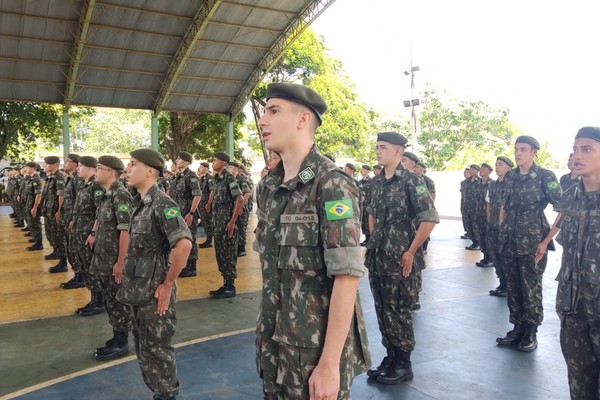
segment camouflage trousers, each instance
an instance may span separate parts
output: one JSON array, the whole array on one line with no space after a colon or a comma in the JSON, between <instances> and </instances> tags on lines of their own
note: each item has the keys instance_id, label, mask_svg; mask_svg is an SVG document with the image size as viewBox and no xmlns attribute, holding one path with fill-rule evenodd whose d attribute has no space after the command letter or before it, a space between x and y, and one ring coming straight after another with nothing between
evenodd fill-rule
<instances>
[{"instance_id":1,"label":"camouflage trousers","mask_svg":"<svg viewBox=\"0 0 600 400\"><path fill-rule=\"evenodd\" d=\"M77 261L84 279L86 287L92 292L101 292L102 290L98 277L90 272L90 266L93 253L91 248L87 245L84 245L89 233L78 231L72 233L73 244L76 254Z\"/></svg>"},{"instance_id":2,"label":"camouflage trousers","mask_svg":"<svg viewBox=\"0 0 600 400\"><path fill-rule=\"evenodd\" d=\"M490 249L487 242L487 219L485 214L477 216L477 223L479 230L479 240L482 253L487 261L490 257Z\"/></svg>"},{"instance_id":3,"label":"camouflage trousers","mask_svg":"<svg viewBox=\"0 0 600 400\"><path fill-rule=\"evenodd\" d=\"M214 236L212 213L210 213L206 212L205 208L205 204L200 203L199 207L199 211L201 219L201 223L208 238Z\"/></svg>"},{"instance_id":4,"label":"camouflage trousers","mask_svg":"<svg viewBox=\"0 0 600 400\"><path fill-rule=\"evenodd\" d=\"M74 241L72 233L68 231L68 226L61 223L61 228L63 232L62 235L64 242L64 244L68 261L72 267L73 271L77 273L81 270L79 261L76 249L74 245Z\"/></svg>"},{"instance_id":5,"label":"camouflage trousers","mask_svg":"<svg viewBox=\"0 0 600 400\"><path fill-rule=\"evenodd\" d=\"M369 281L374 300L375 308L379 327L382 337L382 345L387 349L398 347L407 352L413 352L415 345L415 341L414 330L411 310L417 297L417 284L414 272L409 278L404 278L399 275L382 275L369 271ZM376 262L383 262L381 252L376 255Z\"/></svg>"},{"instance_id":6,"label":"camouflage trousers","mask_svg":"<svg viewBox=\"0 0 600 400\"><path fill-rule=\"evenodd\" d=\"M237 233L235 230L231 238L227 236L226 232L222 234L216 234L214 237L214 241L216 258L219 270L224 279L237 279L237 273L236 267L237 263Z\"/></svg>"},{"instance_id":7,"label":"camouflage trousers","mask_svg":"<svg viewBox=\"0 0 600 400\"><path fill-rule=\"evenodd\" d=\"M46 236L52 247L55 253L62 257L66 256L66 252L62 228L60 223L56 221L55 216L45 216L45 230Z\"/></svg>"},{"instance_id":8,"label":"camouflage trousers","mask_svg":"<svg viewBox=\"0 0 600 400\"><path fill-rule=\"evenodd\" d=\"M188 227L191 233L192 241L192 248L189 255L188 260L193 260L193 262L196 262L198 258L198 247L196 242L196 238L198 227L197 221L194 219L191 226Z\"/></svg>"},{"instance_id":9,"label":"camouflage trousers","mask_svg":"<svg viewBox=\"0 0 600 400\"><path fill-rule=\"evenodd\" d=\"M179 393L179 382L177 376L177 364L172 339L175 333L176 323L175 303L176 299L176 286L173 286L169 307L165 315L159 316L156 312L156 305L154 301L149 306L130 306L136 353L144 382L153 393L154 399L166 400Z\"/></svg>"},{"instance_id":10,"label":"camouflage trousers","mask_svg":"<svg viewBox=\"0 0 600 400\"><path fill-rule=\"evenodd\" d=\"M560 343L562 352L567 365L570 394L572 400L596 400L600 398L599 380L600 376L600 318L575 314L564 314L561 319Z\"/></svg>"},{"instance_id":11,"label":"camouflage trousers","mask_svg":"<svg viewBox=\"0 0 600 400\"><path fill-rule=\"evenodd\" d=\"M361 228L362 232L365 236L365 240L368 241L370 237L369 229L368 224L368 213L363 211L361 218Z\"/></svg>"},{"instance_id":12,"label":"camouflage trousers","mask_svg":"<svg viewBox=\"0 0 600 400\"><path fill-rule=\"evenodd\" d=\"M488 255L489 259L493 264L495 269L496 275L499 280L501 285L506 285L506 275L504 269L504 262L500 259L504 256L499 252L499 248L498 241L499 233L498 229L494 228L488 228L486 234L486 247L489 251Z\"/></svg>"},{"instance_id":13,"label":"camouflage trousers","mask_svg":"<svg viewBox=\"0 0 600 400\"><path fill-rule=\"evenodd\" d=\"M535 263L533 255L527 256L512 257L503 255L501 259L506 275L507 283L507 291L508 295L507 302L510 314L510 323L517 324L529 323L537 326L541 325L543 320L542 287L542 282L543 274L546 268L547 260L547 252L538 263Z\"/></svg>"},{"instance_id":14,"label":"camouflage trousers","mask_svg":"<svg viewBox=\"0 0 600 400\"><path fill-rule=\"evenodd\" d=\"M120 302L116 299L116 295L120 287L112 275L97 275L97 278L100 284L104 298L105 304L109 318L109 322L114 331L123 332L129 332L131 329L131 318L130 307Z\"/></svg>"},{"instance_id":15,"label":"camouflage trousers","mask_svg":"<svg viewBox=\"0 0 600 400\"><path fill-rule=\"evenodd\" d=\"M31 238L35 241L36 244L42 244L42 236L41 217L38 208L38 212L36 217L32 217L30 209L27 209L25 215L25 221L27 222L27 226L31 234Z\"/></svg>"},{"instance_id":16,"label":"camouflage trousers","mask_svg":"<svg viewBox=\"0 0 600 400\"><path fill-rule=\"evenodd\" d=\"M414 276L416 293L417 299L419 294L422 290L422 272L420 269L419 271L415 271Z\"/></svg>"},{"instance_id":17,"label":"camouflage trousers","mask_svg":"<svg viewBox=\"0 0 600 400\"><path fill-rule=\"evenodd\" d=\"M247 234L247 230L249 217L249 213L245 205L236 221L236 225L238 240L238 247L245 247L247 242L246 238Z\"/></svg>"},{"instance_id":18,"label":"camouflage trousers","mask_svg":"<svg viewBox=\"0 0 600 400\"><path fill-rule=\"evenodd\" d=\"M465 209L465 213L463 214L463 218L465 222L466 228L467 233L472 241L479 243L481 243L481 232L478 219L476 214L473 210L469 210Z\"/></svg>"}]
</instances>

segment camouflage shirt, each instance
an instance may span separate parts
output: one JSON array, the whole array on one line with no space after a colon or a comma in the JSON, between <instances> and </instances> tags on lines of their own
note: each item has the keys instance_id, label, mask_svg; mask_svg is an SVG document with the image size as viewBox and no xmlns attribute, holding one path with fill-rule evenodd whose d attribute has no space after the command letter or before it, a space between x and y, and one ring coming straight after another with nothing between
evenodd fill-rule
<instances>
[{"instance_id":1,"label":"camouflage shirt","mask_svg":"<svg viewBox=\"0 0 600 400\"><path fill-rule=\"evenodd\" d=\"M600 319L600 299L598 295L600 291L600 240L600 191L586 193L582 181L564 192L560 205L561 217L558 224L561 231L563 250L561 268L556 279L559 283L557 291L556 310L562 313L575 313Z\"/></svg>"},{"instance_id":2,"label":"camouflage shirt","mask_svg":"<svg viewBox=\"0 0 600 400\"><path fill-rule=\"evenodd\" d=\"M104 189L94 181L94 176L85 182L83 188L78 192L73 211L71 222L73 223L72 232L90 233L93 227L96 217L97 207L104 194Z\"/></svg>"},{"instance_id":3,"label":"camouflage shirt","mask_svg":"<svg viewBox=\"0 0 600 400\"><path fill-rule=\"evenodd\" d=\"M42 215L53 219L58 209L59 204L58 199L60 195L64 190L65 186L65 181L63 175L59 172L57 172L48 176L42 192Z\"/></svg>"},{"instance_id":4,"label":"camouflage shirt","mask_svg":"<svg viewBox=\"0 0 600 400\"><path fill-rule=\"evenodd\" d=\"M556 208L559 204L562 193L560 185L553 172L538 166L534 163L527 175L520 174L518 167L505 175L506 189L500 204L506 211L505 221L500 228L500 245L501 253L510 256L519 256L534 255L541 240L546 237L550 229L544 210L550 203ZM553 243L549 248L553 248Z\"/></svg>"},{"instance_id":5,"label":"camouflage shirt","mask_svg":"<svg viewBox=\"0 0 600 400\"><path fill-rule=\"evenodd\" d=\"M576 185L579 183L580 179L579 177L574 178L576 179L571 179L570 173L569 173L562 175L559 181L560 184L563 191L563 193L572 186Z\"/></svg>"},{"instance_id":6,"label":"camouflage shirt","mask_svg":"<svg viewBox=\"0 0 600 400\"><path fill-rule=\"evenodd\" d=\"M230 220L233 214L236 196L241 196L242 192L236 179L231 173L225 169L214 177L214 189L212 210L214 229L216 234L224 234L226 231L226 227Z\"/></svg>"},{"instance_id":7,"label":"camouflage shirt","mask_svg":"<svg viewBox=\"0 0 600 400\"><path fill-rule=\"evenodd\" d=\"M207 174L200 178L201 198L200 206L204 206L208 201L210 194L210 193L213 189L214 183L214 178L212 174L211 173L207 173Z\"/></svg>"},{"instance_id":8,"label":"camouflage shirt","mask_svg":"<svg viewBox=\"0 0 600 400\"><path fill-rule=\"evenodd\" d=\"M385 168L373 181L371 201L365 210L374 217L374 225L371 237L367 244L367 249L384 251L389 258L396 261L394 268L390 270L391 266L383 264L367 265L370 270L381 274L402 276L400 265L403 252L408 250L414 238L418 225L422 222L439 222L439 217L425 182L417 175L405 169L399 164L390 180L385 178ZM417 250L414 258L413 271L418 271L425 267L424 257L421 250Z\"/></svg>"},{"instance_id":9,"label":"camouflage shirt","mask_svg":"<svg viewBox=\"0 0 600 400\"><path fill-rule=\"evenodd\" d=\"M278 342L306 348L323 348L329 311L329 304L335 276L342 275L362 276L364 272L360 242L359 191L353 180L328 159L323 157L314 146L300 167L300 173L293 179L283 183L284 172L282 163L261 180L257 194L258 214L255 248L259 253L263 278L262 300L257 323L257 359L259 372L263 378L266 390L274 383L277 374ZM355 303L355 315L340 363L350 377L365 371L370 362L363 316L358 293Z\"/></svg>"},{"instance_id":10,"label":"camouflage shirt","mask_svg":"<svg viewBox=\"0 0 600 400\"><path fill-rule=\"evenodd\" d=\"M164 177L159 177L157 181L157 185L160 190L166 193L168 191L171 189L171 184L170 180Z\"/></svg>"},{"instance_id":11,"label":"camouflage shirt","mask_svg":"<svg viewBox=\"0 0 600 400\"><path fill-rule=\"evenodd\" d=\"M31 209L35 203L35 199L37 195L42 193L42 186L40 177L37 173L32 176L28 176L23 180L24 186L23 184L22 201L24 203L27 210Z\"/></svg>"},{"instance_id":12,"label":"camouflage shirt","mask_svg":"<svg viewBox=\"0 0 600 400\"><path fill-rule=\"evenodd\" d=\"M465 182L464 195L464 200L463 205L465 209L465 212L475 213L477 209L477 197L478 189L480 186L481 180L478 176L476 179L469 179Z\"/></svg>"},{"instance_id":13,"label":"camouflage shirt","mask_svg":"<svg viewBox=\"0 0 600 400\"><path fill-rule=\"evenodd\" d=\"M171 196L179 206L181 213L184 217L190 212L194 196L201 196L201 192L200 181L196 174L188 168L179 173L177 179L172 183L174 184L171 191Z\"/></svg>"},{"instance_id":14,"label":"camouflage shirt","mask_svg":"<svg viewBox=\"0 0 600 400\"><path fill-rule=\"evenodd\" d=\"M499 229L499 215L501 207L501 201L503 197L506 185L506 181L504 178L502 181L498 180L490 182L488 189L488 193L490 209L490 218L487 225L488 229Z\"/></svg>"},{"instance_id":15,"label":"camouflage shirt","mask_svg":"<svg viewBox=\"0 0 600 400\"><path fill-rule=\"evenodd\" d=\"M78 173L76 171L67 176L63 190L58 192L58 196L63 196L63 201L61 209L61 224L67 225L71 219L73 210L78 192L84 187L85 183L83 179L79 177Z\"/></svg>"},{"instance_id":16,"label":"camouflage shirt","mask_svg":"<svg viewBox=\"0 0 600 400\"><path fill-rule=\"evenodd\" d=\"M90 267L92 274L104 275L108 275L112 274L112 268L118 259L119 253L120 231L129 229L130 217L132 210L132 198L130 194L120 182L117 181L101 196L97 212L97 216L96 239L93 251L94 253Z\"/></svg>"},{"instance_id":17,"label":"camouflage shirt","mask_svg":"<svg viewBox=\"0 0 600 400\"><path fill-rule=\"evenodd\" d=\"M358 185L360 192L361 209L364 211L364 208L370 203L372 178L371 179L368 175L358 182Z\"/></svg>"},{"instance_id":18,"label":"camouflage shirt","mask_svg":"<svg viewBox=\"0 0 600 400\"><path fill-rule=\"evenodd\" d=\"M155 290L166 278L170 265L169 259L171 250L180 240L185 239L192 241L191 234L175 201L154 184L143 198L138 195L134 202L136 206L132 214L129 228L130 240L124 267L121 287L117 295L117 299L126 304L144 306L154 304L151 314L156 315L154 296Z\"/></svg>"},{"instance_id":19,"label":"camouflage shirt","mask_svg":"<svg viewBox=\"0 0 600 400\"><path fill-rule=\"evenodd\" d=\"M486 217L486 206L487 204L485 200L487 194L490 186L494 181L493 179L488 179L485 183L481 180L479 180L478 184L475 188L474 194L475 196L476 212L479 217Z\"/></svg>"}]
</instances>

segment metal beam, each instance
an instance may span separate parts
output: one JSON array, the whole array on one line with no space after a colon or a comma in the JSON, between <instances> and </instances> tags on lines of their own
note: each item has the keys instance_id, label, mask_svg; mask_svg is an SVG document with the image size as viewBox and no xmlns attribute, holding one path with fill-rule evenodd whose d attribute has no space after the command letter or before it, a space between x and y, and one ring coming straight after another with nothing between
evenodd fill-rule
<instances>
[{"instance_id":1,"label":"metal beam","mask_svg":"<svg viewBox=\"0 0 600 400\"><path fill-rule=\"evenodd\" d=\"M78 76L80 64L82 59L83 51L86 43L90 25L95 4L95 0L85 0L80 17L79 24L74 43L74 50L71 58L71 62L67 79L65 91L65 97L64 102L67 108L71 103L75 94L75 88Z\"/></svg>"},{"instance_id":2,"label":"metal beam","mask_svg":"<svg viewBox=\"0 0 600 400\"><path fill-rule=\"evenodd\" d=\"M246 84L233 104L230 111L231 118L234 118L243 108L247 102L249 97L260 83L268 72L277 62L293 42L310 24L315 19L329 7L336 0L313 0L294 18L255 68Z\"/></svg>"},{"instance_id":3,"label":"metal beam","mask_svg":"<svg viewBox=\"0 0 600 400\"><path fill-rule=\"evenodd\" d=\"M232 118L231 120L230 118L226 124L226 152L227 152L233 161L234 158L234 124Z\"/></svg>"},{"instance_id":4,"label":"metal beam","mask_svg":"<svg viewBox=\"0 0 600 400\"><path fill-rule=\"evenodd\" d=\"M210 20L216 12L221 2L220 0L206 0L201 5L185 35L180 45L166 74L161 87L157 95L157 99L154 106L154 114L157 115L169 100L173 89L179 76L183 70L188 59L193 51L196 44L205 31Z\"/></svg>"},{"instance_id":5,"label":"metal beam","mask_svg":"<svg viewBox=\"0 0 600 400\"><path fill-rule=\"evenodd\" d=\"M70 152L70 135L68 107L65 106L63 110L63 114L62 118L63 128L63 165L68 156Z\"/></svg>"},{"instance_id":6,"label":"metal beam","mask_svg":"<svg viewBox=\"0 0 600 400\"><path fill-rule=\"evenodd\" d=\"M158 151L158 128L157 115L152 113L151 118L151 148L154 150Z\"/></svg>"}]
</instances>

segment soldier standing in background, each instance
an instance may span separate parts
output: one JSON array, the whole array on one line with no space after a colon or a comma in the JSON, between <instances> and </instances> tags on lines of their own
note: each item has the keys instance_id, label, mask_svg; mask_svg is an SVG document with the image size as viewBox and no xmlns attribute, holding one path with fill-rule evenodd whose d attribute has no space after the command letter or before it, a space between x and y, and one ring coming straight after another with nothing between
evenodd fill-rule
<instances>
[{"instance_id":1,"label":"soldier standing in background","mask_svg":"<svg viewBox=\"0 0 600 400\"><path fill-rule=\"evenodd\" d=\"M381 165L377 164L373 166L373 172L374 176L378 176L380 174L383 167Z\"/></svg>"},{"instance_id":2,"label":"soldier standing in background","mask_svg":"<svg viewBox=\"0 0 600 400\"><path fill-rule=\"evenodd\" d=\"M567 165L570 172L561 176L559 182L563 191L563 193L572 186L579 184L579 176L577 172L574 168L573 152L569 156Z\"/></svg>"},{"instance_id":3,"label":"soldier standing in background","mask_svg":"<svg viewBox=\"0 0 600 400\"><path fill-rule=\"evenodd\" d=\"M26 201L27 195L26 195L28 187L31 177L29 174L30 169L26 165L27 163L22 166L20 173L22 177L20 185L20 189L17 197L17 201L21 216L20 224L14 225L17 227L21 227L23 232L27 232L26 236L31 236L29 225L25 227L24 223L26 223L29 218L29 210L26 209ZM33 166L35 164L34 171L37 171L37 163L32 163Z\"/></svg>"},{"instance_id":4,"label":"soldier standing in background","mask_svg":"<svg viewBox=\"0 0 600 400\"><path fill-rule=\"evenodd\" d=\"M183 150L179 154L175 162L179 171L172 183L171 188L171 196L178 205L181 213L190 231L194 243L185 267L181 272L180 276L181 278L197 276L197 270L198 248L195 240L198 226L196 219L196 212L201 200L201 193L200 181L198 177L189 167L193 160L192 154Z\"/></svg>"},{"instance_id":5,"label":"soldier standing in background","mask_svg":"<svg viewBox=\"0 0 600 400\"><path fill-rule=\"evenodd\" d=\"M502 256L500 252L499 241L499 222L500 204L506 189L505 175L514 167L514 163L508 157L499 156L496 161L495 166L495 171L498 177L496 181L490 182L486 199L486 214L487 218L486 247L488 249L490 260L495 269L496 275L499 280L499 286L495 289L489 291L490 296L507 297L507 292L506 274L504 270L505 263L500 260Z\"/></svg>"},{"instance_id":6,"label":"soldier standing in background","mask_svg":"<svg viewBox=\"0 0 600 400\"><path fill-rule=\"evenodd\" d=\"M493 266L489 248L487 248L487 237L486 239L487 231L487 204L485 200L490 184L494 180L489 177L493 169L488 163L482 163L479 171L480 179L479 185L475 191L476 201L476 214L477 224L479 228L480 236L480 245L483 255L483 259L476 263L476 266L481 267L489 267Z\"/></svg>"},{"instance_id":7,"label":"soldier standing in background","mask_svg":"<svg viewBox=\"0 0 600 400\"><path fill-rule=\"evenodd\" d=\"M480 184L480 179L478 175L480 168L478 164L472 164L470 167L470 177L467 181L465 187L465 197L463 219L464 217L468 237L472 240L472 245L464 247L467 250L480 250L480 238L479 221L477 217L477 196L476 194Z\"/></svg>"},{"instance_id":8,"label":"soldier standing in background","mask_svg":"<svg viewBox=\"0 0 600 400\"><path fill-rule=\"evenodd\" d=\"M507 281L508 304L510 315L510 323L514 324L514 329L508 332L506 336L497 338L498 345L517 345L519 351L530 352L537 348L537 328L543 321L542 280L547 262L547 249L554 250L551 240L550 227L543 211L549 203L558 208L562 193L560 185L553 172L535 165L535 157L540 147L538 141L530 136L519 136L515 143L515 160L518 167L506 175L506 192L501 204L500 217L500 245Z\"/></svg>"},{"instance_id":9,"label":"soldier standing in background","mask_svg":"<svg viewBox=\"0 0 600 400\"><path fill-rule=\"evenodd\" d=\"M179 391L176 361L172 340L176 327L176 314L175 305L177 297L176 279L185 266L193 243L193 239L176 203L157 187L156 183L164 167L164 159L160 153L149 149L139 149L130 153L132 159L126 169L129 184L137 189L138 195L134 201L135 207L132 213L129 234L130 238L121 281L121 286L116 299L129 306L132 318L136 352L143 379L147 386L152 390L154 399L161 400L174 400Z\"/></svg>"},{"instance_id":10,"label":"soldier standing in background","mask_svg":"<svg viewBox=\"0 0 600 400\"><path fill-rule=\"evenodd\" d=\"M370 203L371 190L371 186L372 180L369 174L371 173L372 167L366 164L362 166L360 172L362 179L358 183L358 185L360 192L361 228L362 233L365 235L365 240L361 244L361 246L365 246L370 238L370 234L368 226L368 213L365 212L365 206Z\"/></svg>"},{"instance_id":11,"label":"soldier standing in background","mask_svg":"<svg viewBox=\"0 0 600 400\"><path fill-rule=\"evenodd\" d=\"M49 269L51 273L68 271L65 242L60 224L60 209L63 200L61 194L64 190L65 186L65 181L63 175L59 170L60 160L57 156L49 156L44 159L45 164L46 162L45 170L47 174L47 179L42 192L42 215L45 219L45 228L46 236L54 251L44 257L45 260L59 259L58 263Z\"/></svg>"},{"instance_id":12,"label":"soldier standing in background","mask_svg":"<svg viewBox=\"0 0 600 400\"><path fill-rule=\"evenodd\" d=\"M91 293L91 301L83 307L77 309L76 313L81 316L89 316L102 313L105 309L104 300L100 283L98 278L90 272L90 266L92 257L91 240L89 237L95 234L92 229L96 218L97 206L104 195L104 189L99 185L95 183L95 177L97 165L97 159L90 156L81 156L79 159L79 175L84 182L83 188L78 192L69 225L69 229L72 234L73 244L81 271L83 275L86 287Z\"/></svg>"},{"instance_id":13,"label":"soldier standing in background","mask_svg":"<svg viewBox=\"0 0 600 400\"><path fill-rule=\"evenodd\" d=\"M33 244L26 249L29 251L43 250L41 222L41 211L40 207L42 196L42 186L40 178L37 172L39 165L34 162L29 162L25 164L26 178L24 181L24 188L21 199L23 204L24 213L31 238Z\"/></svg>"},{"instance_id":14,"label":"soldier standing in background","mask_svg":"<svg viewBox=\"0 0 600 400\"><path fill-rule=\"evenodd\" d=\"M464 168L463 175L465 179L460 182L460 192L461 196L460 209L462 220L463 228L465 232L461 237L461 239L469 239L467 229L465 203L466 205L467 188L471 175L470 168Z\"/></svg>"},{"instance_id":15,"label":"soldier standing in background","mask_svg":"<svg viewBox=\"0 0 600 400\"><path fill-rule=\"evenodd\" d=\"M237 256L239 257L246 256L246 231L248 223L249 213L247 206L249 200L252 193L248 180L244 175L240 173L240 164L234 161L231 161L228 166L228 170L236 179L243 195L243 205L240 214L236 220L237 234Z\"/></svg>"},{"instance_id":16,"label":"soldier standing in background","mask_svg":"<svg viewBox=\"0 0 600 400\"><path fill-rule=\"evenodd\" d=\"M131 329L131 318L129 307L117 300L116 296L120 286L129 239L129 231L130 217L132 210L132 197L119 180L121 174L124 168L123 162L115 156L104 155L99 157L95 182L103 187L104 193L99 202L97 212L97 217L91 234L88 238L88 243L92 246L93 254L90 266L90 272L99 283L103 294L110 324L113 331L113 337L107 341L105 346L95 349L94 358L99 361L111 360L129 354L128 333Z\"/></svg>"},{"instance_id":17,"label":"soldier standing in background","mask_svg":"<svg viewBox=\"0 0 600 400\"><path fill-rule=\"evenodd\" d=\"M214 189L211 193L207 207L208 213L212 210L215 238L215 251L218 267L223 279L223 284L219 289L208 292L212 299L220 299L236 297L235 282L237 275L236 265L237 261L237 231L236 222L243 206L243 194L235 177L228 171L227 166L230 160L229 155L223 152L216 152L213 158Z\"/></svg>"},{"instance_id":18,"label":"soldier standing in background","mask_svg":"<svg viewBox=\"0 0 600 400\"><path fill-rule=\"evenodd\" d=\"M201 195L201 200L198 208L200 215L201 223L206 235L206 241L198 245L199 248L207 248L212 247L212 242L214 234L212 213L206 211L206 207L209 200L210 194L214 186L214 178L210 171L210 166L208 162L201 162L198 173L200 179Z\"/></svg>"}]
</instances>

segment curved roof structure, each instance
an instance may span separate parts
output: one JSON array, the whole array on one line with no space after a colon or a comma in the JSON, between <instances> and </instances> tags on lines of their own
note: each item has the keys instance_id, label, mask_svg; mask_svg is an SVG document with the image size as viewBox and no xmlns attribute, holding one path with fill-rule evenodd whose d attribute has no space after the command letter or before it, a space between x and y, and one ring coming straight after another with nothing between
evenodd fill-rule
<instances>
[{"instance_id":1,"label":"curved roof structure","mask_svg":"<svg viewBox=\"0 0 600 400\"><path fill-rule=\"evenodd\" d=\"M0 101L25 101L141 109L211 113L235 115L242 109L248 97L286 49L302 30L335 0L30 0L26 1L0 0Z\"/></svg>"}]
</instances>

